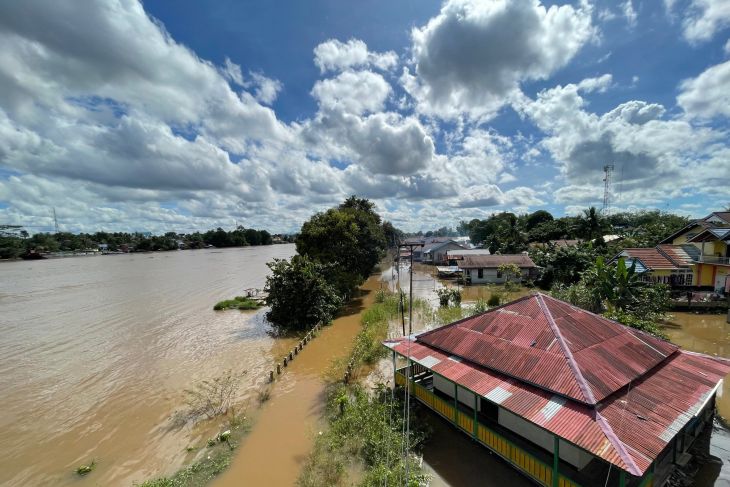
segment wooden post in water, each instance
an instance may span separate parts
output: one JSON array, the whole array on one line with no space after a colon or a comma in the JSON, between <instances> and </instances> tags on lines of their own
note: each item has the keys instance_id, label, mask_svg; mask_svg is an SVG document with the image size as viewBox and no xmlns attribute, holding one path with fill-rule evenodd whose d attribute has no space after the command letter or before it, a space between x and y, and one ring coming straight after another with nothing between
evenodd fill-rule
<instances>
[{"instance_id":1,"label":"wooden post in water","mask_svg":"<svg viewBox=\"0 0 730 487\"><path fill-rule=\"evenodd\" d=\"M270 371L269 382L274 382L274 372L272 371Z\"/></svg>"},{"instance_id":2,"label":"wooden post in water","mask_svg":"<svg viewBox=\"0 0 730 487\"><path fill-rule=\"evenodd\" d=\"M281 369L280 364L277 363L276 367L276 371L277 375L280 375L281 373Z\"/></svg>"},{"instance_id":3,"label":"wooden post in water","mask_svg":"<svg viewBox=\"0 0 730 487\"><path fill-rule=\"evenodd\" d=\"M283 362L284 367L287 367L287 357L284 357Z\"/></svg>"}]
</instances>

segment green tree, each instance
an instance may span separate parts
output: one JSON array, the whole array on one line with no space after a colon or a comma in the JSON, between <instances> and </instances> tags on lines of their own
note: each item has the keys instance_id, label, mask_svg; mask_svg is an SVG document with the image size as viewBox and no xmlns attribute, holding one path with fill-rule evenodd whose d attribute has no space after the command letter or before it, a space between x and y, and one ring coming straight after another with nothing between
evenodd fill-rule
<instances>
[{"instance_id":1,"label":"green tree","mask_svg":"<svg viewBox=\"0 0 730 487\"><path fill-rule=\"evenodd\" d=\"M602 236L607 226L607 223L598 212L595 207L590 207L589 209L584 210L582 218L578 222L578 234L583 238L590 240L595 239Z\"/></svg>"},{"instance_id":2,"label":"green tree","mask_svg":"<svg viewBox=\"0 0 730 487\"><path fill-rule=\"evenodd\" d=\"M333 277L336 286L341 295L346 297L368 277L383 256L387 244L379 215L373 211L374 204L367 200L352 196L339 206L322 213L315 214L311 219L304 223L296 240L297 252L323 264L332 264L336 266Z\"/></svg>"},{"instance_id":3,"label":"green tree","mask_svg":"<svg viewBox=\"0 0 730 487\"><path fill-rule=\"evenodd\" d=\"M326 276L332 271L331 267L312 260L305 256L295 255L290 261L277 259L267 264L271 271L271 275L266 278L265 290L268 294L266 302L271 308L267 315L267 319L276 326L292 330L306 330L319 323L325 323L331 320L343 301Z\"/></svg>"}]
</instances>

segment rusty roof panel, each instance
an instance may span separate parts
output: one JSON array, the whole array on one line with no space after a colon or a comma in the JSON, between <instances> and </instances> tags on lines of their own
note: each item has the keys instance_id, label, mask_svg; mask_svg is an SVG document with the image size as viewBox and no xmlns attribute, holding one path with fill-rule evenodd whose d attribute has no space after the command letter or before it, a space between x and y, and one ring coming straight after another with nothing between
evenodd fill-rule
<instances>
[{"instance_id":1,"label":"rusty roof panel","mask_svg":"<svg viewBox=\"0 0 730 487\"><path fill-rule=\"evenodd\" d=\"M730 362L679 350L650 371L595 406L586 404L552 394L543 389L510 377L492 369L464 360L460 362L449 359L449 355L424 343L402 340L388 345L400 354L419 359L430 356L440 361L431 370L499 404L506 409L611 463L635 475L642 475L674 436L699 410L702 405L712 394L722 378L730 371Z\"/></svg>"},{"instance_id":2,"label":"rusty roof panel","mask_svg":"<svg viewBox=\"0 0 730 487\"><path fill-rule=\"evenodd\" d=\"M476 316L419 335L416 340L472 362L572 399L590 404L594 404L643 374L677 350L674 345L542 294L525 297Z\"/></svg>"}]
</instances>

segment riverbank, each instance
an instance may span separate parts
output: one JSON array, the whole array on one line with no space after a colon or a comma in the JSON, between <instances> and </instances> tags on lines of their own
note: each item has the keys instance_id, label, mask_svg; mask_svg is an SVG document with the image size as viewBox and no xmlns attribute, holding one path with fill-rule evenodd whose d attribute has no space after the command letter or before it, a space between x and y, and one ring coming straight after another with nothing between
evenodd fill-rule
<instances>
[{"instance_id":1,"label":"riverbank","mask_svg":"<svg viewBox=\"0 0 730 487\"><path fill-rule=\"evenodd\" d=\"M324 327L319 334L289 366L286 372L272 388L271 397L256 420L256 425L242 442L228 470L211 484L215 487L236 487L242 485L294 485L314 444L315 438L324 427L323 419L325 402L325 375L332 371L331 364L348 356L360 327L361 314L374 303L375 293L381 286L380 276L376 275L370 277L362 286L357 297L349 302L341 314L333 321L331 326Z\"/></svg>"}]
</instances>

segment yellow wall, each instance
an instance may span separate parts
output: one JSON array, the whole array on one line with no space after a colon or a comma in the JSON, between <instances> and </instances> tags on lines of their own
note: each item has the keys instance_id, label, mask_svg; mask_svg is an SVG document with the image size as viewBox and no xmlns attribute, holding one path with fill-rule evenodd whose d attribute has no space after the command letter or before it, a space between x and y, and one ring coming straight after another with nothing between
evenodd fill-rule
<instances>
[{"instance_id":1,"label":"yellow wall","mask_svg":"<svg viewBox=\"0 0 730 487\"><path fill-rule=\"evenodd\" d=\"M695 286L714 286L713 275L713 265L707 264L695 264L693 271L694 271L693 280Z\"/></svg>"},{"instance_id":2,"label":"yellow wall","mask_svg":"<svg viewBox=\"0 0 730 487\"><path fill-rule=\"evenodd\" d=\"M687 243L687 240L686 233L675 238L672 242L673 245L679 245Z\"/></svg>"}]
</instances>

